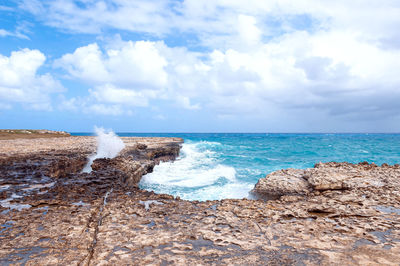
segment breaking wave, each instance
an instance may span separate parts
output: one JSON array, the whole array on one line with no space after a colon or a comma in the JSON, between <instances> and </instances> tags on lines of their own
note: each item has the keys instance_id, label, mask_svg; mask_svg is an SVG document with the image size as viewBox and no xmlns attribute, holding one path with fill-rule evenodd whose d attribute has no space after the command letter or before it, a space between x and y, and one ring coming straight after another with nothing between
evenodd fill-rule
<instances>
[{"instance_id":1,"label":"breaking wave","mask_svg":"<svg viewBox=\"0 0 400 266\"><path fill-rule=\"evenodd\" d=\"M90 156L87 164L82 171L88 173L92 171L91 165L95 159L102 158L112 158L116 157L121 150L126 146L121 139L111 130L106 130L101 127L96 127L94 128L97 138L97 151L95 155Z\"/></svg>"},{"instance_id":2,"label":"breaking wave","mask_svg":"<svg viewBox=\"0 0 400 266\"><path fill-rule=\"evenodd\" d=\"M153 172L143 176L140 185L141 188L154 191L157 193L162 193L171 194L189 200L204 200L230 198L242 198L248 196L248 192L252 186L241 182L236 178L236 170L231 166L225 165L220 162L219 154L213 150L221 144L217 142L212 142L202 141L200 142L183 144L180 155L175 162L165 162L155 167Z\"/></svg>"}]
</instances>

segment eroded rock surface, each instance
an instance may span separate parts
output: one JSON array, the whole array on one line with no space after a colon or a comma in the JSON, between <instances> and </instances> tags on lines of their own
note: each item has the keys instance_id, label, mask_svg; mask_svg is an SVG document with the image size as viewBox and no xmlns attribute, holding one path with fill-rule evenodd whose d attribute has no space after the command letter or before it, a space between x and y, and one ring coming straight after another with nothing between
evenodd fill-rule
<instances>
[{"instance_id":1,"label":"eroded rock surface","mask_svg":"<svg viewBox=\"0 0 400 266\"><path fill-rule=\"evenodd\" d=\"M56 265L145 265L152 264L159 265L230 264L241 265L256 264L333 265L337 264L380 265L400 265L400 205L399 166L378 166L367 164L322 164L313 169L279 171L270 175L273 200L229 200L200 202L180 200L169 195L159 195L141 190L136 185L142 174L152 170L155 164L162 160L172 160L178 155L180 139L123 138L126 147L119 156L113 159L99 159L94 161L92 173L80 173L88 156L95 151L95 139L88 137L71 137L51 140L19 140L14 142L0 141L0 264ZM266 189L267 182L262 179L256 187Z\"/></svg>"},{"instance_id":2,"label":"eroded rock surface","mask_svg":"<svg viewBox=\"0 0 400 266\"><path fill-rule=\"evenodd\" d=\"M286 195L306 195L311 192L331 190L341 190L374 189L392 187L400 188L400 165L396 165L392 166L385 164L380 167L374 164L369 164L365 162L358 164L329 162L331 163L317 163L314 168L304 169L292 169L280 170L267 175L265 178L260 179L253 190L253 192L260 197L270 197Z\"/></svg>"}]
</instances>

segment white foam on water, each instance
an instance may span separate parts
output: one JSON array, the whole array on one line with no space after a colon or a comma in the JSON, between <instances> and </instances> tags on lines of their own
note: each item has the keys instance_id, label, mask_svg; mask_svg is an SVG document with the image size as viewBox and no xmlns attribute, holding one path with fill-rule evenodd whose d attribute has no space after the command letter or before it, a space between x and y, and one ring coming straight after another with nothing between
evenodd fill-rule
<instances>
[{"instance_id":1,"label":"white foam on water","mask_svg":"<svg viewBox=\"0 0 400 266\"><path fill-rule=\"evenodd\" d=\"M116 157L119 153L125 146L122 140L111 130L106 130L101 127L96 127L94 128L97 138L97 153L89 157L89 161L82 171L83 172L88 173L92 171L91 165L95 159L102 158L112 158Z\"/></svg>"},{"instance_id":2,"label":"white foam on water","mask_svg":"<svg viewBox=\"0 0 400 266\"><path fill-rule=\"evenodd\" d=\"M206 148L212 146L217 146L222 144L215 142L206 142L204 141L196 143L183 143L179 158L173 162L165 162L155 167L153 172L142 177L140 186L145 188L157 185L156 193L168 193L189 200L203 200L229 198L240 198L247 197L250 190L249 185L238 181L236 177L236 172L235 168L220 163L215 152Z\"/></svg>"},{"instance_id":3,"label":"white foam on water","mask_svg":"<svg viewBox=\"0 0 400 266\"><path fill-rule=\"evenodd\" d=\"M233 199L249 198L249 192L254 186L254 184L238 182L234 183L229 183L222 186L217 186L217 185L206 187L190 193L182 193L181 198L190 200L194 199L202 201L209 200Z\"/></svg>"},{"instance_id":4,"label":"white foam on water","mask_svg":"<svg viewBox=\"0 0 400 266\"><path fill-rule=\"evenodd\" d=\"M222 144L218 142L210 141L200 141L196 143L196 146L203 146L207 147L214 146L222 146Z\"/></svg>"}]
</instances>

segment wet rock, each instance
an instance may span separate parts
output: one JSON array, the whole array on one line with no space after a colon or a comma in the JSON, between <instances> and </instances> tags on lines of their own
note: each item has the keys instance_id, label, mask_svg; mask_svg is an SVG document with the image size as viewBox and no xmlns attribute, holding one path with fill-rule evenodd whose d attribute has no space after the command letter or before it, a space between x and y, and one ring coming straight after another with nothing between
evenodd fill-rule
<instances>
[{"instance_id":1,"label":"wet rock","mask_svg":"<svg viewBox=\"0 0 400 266\"><path fill-rule=\"evenodd\" d=\"M134 160L132 156L122 157L121 156L111 159L101 158L94 161L92 165L92 170L96 173L111 175L115 176L118 180L125 184L129 186L137 186L142 176L152 171L154 166L156 163L154 161L146 160L140 161Z\"/></svg>"}]
</instances>

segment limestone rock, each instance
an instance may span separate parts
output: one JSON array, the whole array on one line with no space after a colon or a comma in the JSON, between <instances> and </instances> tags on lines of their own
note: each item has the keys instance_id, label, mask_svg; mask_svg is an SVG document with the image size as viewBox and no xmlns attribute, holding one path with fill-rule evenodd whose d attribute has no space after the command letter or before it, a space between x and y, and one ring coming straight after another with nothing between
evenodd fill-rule
<instances>
[{"instance_id":1,"label":"limestone rock","mask_svg":"<svg viewBox=\"0 0 400 266\"><path fill-rule=\"evenodd\" d=\"M53 265L215 265L337 265L398 265L400 258L400 166L336 163L320 164L310 170L289 169L275 172L259 182L259 186L267 193L283 196L275 200L226 199L219 201L185 201L170 195L161 195L138 189L135 185L142 173L149 171L161 160L173 159L179 152L180 139L168 138L123 138L126 147L115 159L96 159L91 173L81 173L86 158L95 152L96 143L94 137L68 137L53 139L34 139L0 140L0 264ZM140 150L136 143L143 143L148 147ZM339 187L336 183L345 189L325 189ZM268 181L274 186L269 189ZM316 190L322 184L324 189Z\"/></svg>"},{"instance_id":2,"label":"limestone rock","mask_svg":"<svg viewBox=\"0 0 400 266\"><path fill-rule=\"evenodd\" d=\"M308 182L303 178L304 174L304 170L294 169L287 169L285 170L280 170L267 175L266 177L259 180L254 189L253 192L256 192L256 194L261 195L265 198L275 198L283 195L302 194L307 194L310 190Z\"/></svg>"},{"instance_id":3,"label":"limestone rock","mask_svg":"<svg viewBox=\"0 0 400 266\"><path fill-rule=\"evenodd\" d=\"M336 190L351 190L365 188L374 188L383 187L391 183L398 184L400 175L400 170L398 166L394 166L384 165L380 167L374 164L363 163L357 164L329 162L331 163L322 163L316 164L314 168L299 170L290 169L286 170L280 170L267 175L265 178L260 179L253 190L254 194L260 197L267 198L271 196L294 195L292 194L305 195L310 192Z\"/></svg>"}]
</instances>

